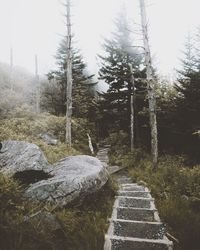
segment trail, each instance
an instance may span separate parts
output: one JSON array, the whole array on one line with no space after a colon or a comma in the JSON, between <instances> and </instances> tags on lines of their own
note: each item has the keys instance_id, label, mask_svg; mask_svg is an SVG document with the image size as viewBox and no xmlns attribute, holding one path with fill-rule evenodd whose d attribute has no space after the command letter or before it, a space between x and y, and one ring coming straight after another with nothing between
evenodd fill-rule
<instances>
[{"instance_id":1,"label":"trail","mask_svg":"<svg viewBox=\"0 0 200 250\"><path fill-rule=\"evenodd\" d=\"M151 195L150 190L146 187L133 183L126 170L121 167L108 165L109 161L108 155L109 145L107 145L99 150L97 157L104 165L108 169L109 173L115 175L119 184L119 189L114 203L112 215L110 219L110 225L107 233L105 236L105 241L104 250L173 250L173 244L166 236L166 230L165 226L161 221L153 199Z\"/></svg>"}]
</instances>

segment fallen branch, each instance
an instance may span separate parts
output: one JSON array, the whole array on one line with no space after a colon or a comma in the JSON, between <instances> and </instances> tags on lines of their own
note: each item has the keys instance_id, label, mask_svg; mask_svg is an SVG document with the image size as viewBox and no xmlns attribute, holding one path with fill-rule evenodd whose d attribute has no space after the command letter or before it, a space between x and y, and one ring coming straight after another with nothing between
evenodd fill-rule
<instances>
[{"instance_id":1,"label":"fallen branch","mask_svg":"<svg viewBox=\"0 0 200 250\"><path fill-rule=\"evenodd\" d=\"M168 233L166 233L167 237L173 241L175 241L178 245L180 243L179 240L170 234Z\"/></svg>"}]
</instances>

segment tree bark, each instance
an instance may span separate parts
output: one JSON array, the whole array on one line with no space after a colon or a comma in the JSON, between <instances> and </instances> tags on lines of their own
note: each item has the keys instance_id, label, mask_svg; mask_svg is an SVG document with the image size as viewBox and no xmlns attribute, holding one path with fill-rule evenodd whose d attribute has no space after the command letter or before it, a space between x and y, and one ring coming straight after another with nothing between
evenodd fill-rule
<instances>
[{"instance_id":1,"label":"tree bark","mask_svg":"<svg viewBox=\"0 0 200 250\"><path fill-rule=\"evenodd\" d=\"M92 154L93 156L94 154L94 149L92 143L92 141L90 136L87 132L88 140L89 148Z\"/></svg>"},{"instance_id":2,"label":"tree bark","mask_svg":"<svg viewBox=\"0 0 200 250\"><path fill-rule=\"evenodd\" d=\"M67 0L67 23L67 53L66 72L67 81L66 92L66 143L71 147L72 138L71 137L71 130L72 104L72 59L71 42L72 38L71 29L71 18L70 14L71 6L71 1L69 0Z\"/></svg>"},{"instance_id":3,"label":"tree bark","mask_svg":"<svg viewBox=\"0 0 200 250\"><path fill-rule=\"evenodd\" d=\"M135 118L134 120L135 116L135 111L134 107L135 99L135 92L134 94L135 88L135 82L133 73L133 69L131 64L129 64L130 71L131 77L131 82L132 86L130 105L131 110L130 121L130 125L131 141L131 152L133 152L135 143Z\"/></svg>"},{"instance_id":4,"label":"tree bark","mask_svg":"<svg viewBox=\"0 0 200 250\"><path fill-rule=\"evenodd\" d=\"M11 47L10 52L10 88L12 92L14 88L13 84L14 86L13 81L13 50Z\"/></svg>"},{"instance_id":5,"label":"tree bark","mask_svg":"<svg viewBox=\"0 0 200 250\"><path fill-rule=\"evenodd\" d=\"M143 36L143 40L145 52L145 63L146 67L147 85L148 96L149 106L150 123L151 133L151 150L152 154L153 168L155 169L157 168L158 156L158 147L157 128L156 107L155 85L155 80L153 76L152 64L151 57L149 42L148 35L148 25L147 21L145 5L144 0L140 0L141 18Z\"/></svg>"},{"instance_id":6,"label":"tree bark","mask_svg":"<svg viewBox=\"0 0 200 250\"><path fill-rule=\"evenodd\" d=\"M35 76L36 92L36 112L39 113L40 113L40 81L38 71L38 58L36 54L35 56Z\"/></svg>"}]
</instances>

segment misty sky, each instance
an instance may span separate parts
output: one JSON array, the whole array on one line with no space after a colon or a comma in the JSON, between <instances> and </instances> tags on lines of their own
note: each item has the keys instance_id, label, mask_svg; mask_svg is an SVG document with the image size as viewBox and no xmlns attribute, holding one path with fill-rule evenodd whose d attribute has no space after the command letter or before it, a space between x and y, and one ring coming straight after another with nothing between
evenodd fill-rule
<instances>
[{"instance_id":1,"label":"misty sky","mask_svg":"<svg viewBox=\"0 0 200 250\"><path fill-rule=\"evenodd\" d=\"M10 47L12 46L14 51L14 64L25 68L34 73L34 55L38 53L40 68L40 74L47 73L49 69L53 69L55 61L54 56L60 40L65 33L64 19L63 15L65 10L62 4L62 0L0 0L0 30L1 34L0 47L0 62L9 62ZM173 69L178 67L185 37L189 31L200 25L200 17L199 13L200 7L200 0L146 0L148 7L147 9L150 27L150 40L152 51L156 58L155 62L157 67L160 72L167 75L173 73ZM73 16L73 29L77 42L77 47L80 47L86 60L89 69L94 72L97 68L96 58L96 54L101 52L101 45L104 37L108 38L113 30L113 21L120 9L125 4L130 21L134 19L136 26L132 29L138 29L140 20L139 13L139 4L138 0L72 0L73 4L72 12Z\"/></svg>"}]
</instances>

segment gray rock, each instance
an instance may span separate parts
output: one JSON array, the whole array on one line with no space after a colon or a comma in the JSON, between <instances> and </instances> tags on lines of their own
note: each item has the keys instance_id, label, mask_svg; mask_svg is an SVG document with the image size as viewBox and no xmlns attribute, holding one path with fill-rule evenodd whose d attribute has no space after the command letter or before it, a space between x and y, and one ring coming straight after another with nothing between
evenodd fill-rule
<instances>
[{"instance_id":1,"label":"gray rock","mask_svg":"<svg viewBox=\"0 0 200 250\"><path fill-rule=\"evenodd\" d=\"M77 156L68 157L58 162L54 167L53 171L51 171L51 175L54 177L41 181L31 185L26 191L26 196L33 199L44 202L48 202L56 204L61 207L65 206L70 203L76 201L81 202L84 198L90 194L98 191L107 181L109 175L106 169L101 163L98 159L90 156L81 155Z\"/></svg>"},{"instance_id":2,"label":"gray rock","mask_svg":"<svg viewBox=\"0 0 200 250\"><path fill-rule=\"evenodd\" d=\"M88 194L97 192L107 181L109 175L106 169L98 159L90 156L82 156L84 155L68 157L60 161L53 166L48 163L44 155L38 146L27 142L19 141L4 141L2 151L0 155L0 172L9 176L17 179L27 185L25 196L37 201L50 202L59 206L64 206L77 200L80 203Z\"/></svg>"},{"instance_id":3,"label":"gray rock","mask_svg":"<svg viewBox=\"0 0 200 250\"><path fill-rule=\"evenodd\" d=\"M43 153L39 148L39 147L34 144L22 141L6 141L2 142L3 145L0 156L0 172L7 175L12 177L13 176L17 173L19 173L25 171L40 171L45 173L49 173L52 169L52 167L47 161Z\"/></svg>"},{"instance_id":4,"label":"gray rock","mask_svg":"<svg viewBox=\"0 0 200 250\"><path fill-rule=\"evenodd\" d=\"M42 133L41 135L40 133L40 138L41 138L49 145L57 145L58 144L58 140L54 137L55 136L50 133Z\"/></svg>"},{"instance_id":5,"label":"gray rock","mask_svg":"<svg viewBox=\"0 0 200 250\"><path fill-rule=\"evenodd\" d=\"M56 216L48 212L44 211L40 211L36 213L29 216L26 216L24 220L26 223L30 223L34 225L35 225L41 229L41 228L48 229L49 232L57 231L58 230L62 230L62 227L59 221L56 217Z\"/></svg>"}]
</instances>

